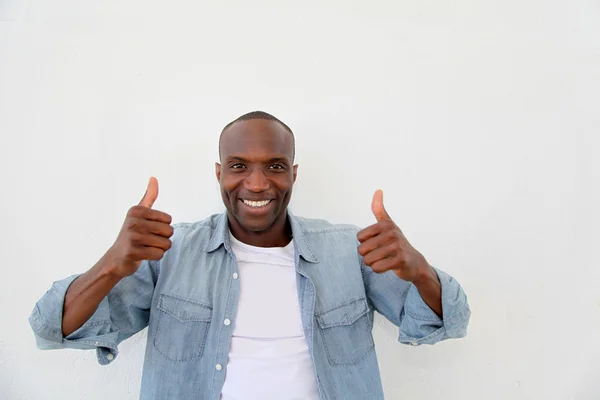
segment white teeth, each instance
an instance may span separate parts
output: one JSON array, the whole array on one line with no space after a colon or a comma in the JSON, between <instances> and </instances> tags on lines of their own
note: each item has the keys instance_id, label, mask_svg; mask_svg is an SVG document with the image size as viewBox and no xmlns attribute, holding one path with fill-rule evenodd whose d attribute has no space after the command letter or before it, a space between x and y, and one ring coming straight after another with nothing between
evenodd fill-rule
<instances>
[{"instance_id":1,"label":"white teeth","mask_svg":"<svg viewBox=\"0 0 600 400\"><path fill-rule=\"evenodd\" d=\"M244 204L245 204L251 207L263 207L270 203L271 200L255 201L243 200Z\"/></svg>"}]
</instances>

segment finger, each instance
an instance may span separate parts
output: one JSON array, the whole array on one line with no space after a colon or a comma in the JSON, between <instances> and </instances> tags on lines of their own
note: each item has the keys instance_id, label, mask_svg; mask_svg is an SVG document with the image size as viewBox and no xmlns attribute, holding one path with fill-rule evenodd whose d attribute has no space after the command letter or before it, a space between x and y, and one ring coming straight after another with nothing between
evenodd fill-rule
<instances>
[{"instance_id":1,"label":"finger","mask_svg":"<svg viewBox=\"0 0 600 400\"><path fill-rule=\"evenodd\" d=\"M143 219L134 219L130 225L131 229L138 232L143 234L150 233L158 235L163 237L170 238L174 231L172 226L166 223L151 220Z\"/></svg>"},{"instance_id":2,"label":"finger","mask_svg":"<svg viewBox=\"0 0 600 400\"><path fill-rule=\"evenodd\" d=\"M130 210L129 217L142 219L160 222L168 224L172 223L172 217L168 214L161 211L155 210L138 205L131 208Z\"/></svg>"},{"instance_id":3,"label":"finger","mask_svg":"<svg viewBox=\"0 0 600 400\"><path fill-rule=\"evenodd\" d=\"M387 245L393 242L397 238L392 231L387 231L372 237L362 242L358 247L358 253L363 256L372 251L376 249Z\"/></svg>"},{"instance_id":4,"label":"finger","mask_svg":"<svg viewBox=\"0 0 600 400\"><path fill-rule=\"evenodd\" d=\"M386 211L383 204L383 190L377 190L374 194L371 207L372 207L372 211L376 218L378 222L387 219L391 219L389 215Z\"/></svg>"},{"instance_id":5,"label":"finger","mask_svg":"<svg viewBox=\"0 0 600 400\"><path fill-rule=\"evenodd\" d=\"M364 264L370 266L383 259L390 258L397 256L397 247L390 244L378 247L375 249L369 252L363 256L363 260Z\"/></svg>"},{"instance_id":6,"label":"finger","mask_svg":"<svg viewBox=\"0 0 600 400\"><path fill-rule=\"evenodd\" d=\"M131 239L133 244L137 247L155 247L161 249L165 251L171 248L172 243L169 239L162 236L157 235L149 233L144 234L135 232L131 234Z\"/></svg>"},{"instance_id":7,"label":"finger","mask_svg":"<svg viewBox=\"0 0 600 400\"><path fill-rule=\"evenodd\" d=\"M146 247L142 246L136 253L136 258L140 260L159 260L165 255L165 250L160 248L154 247Z\"/></svg>"},{"instance_id":8,"label":"finger","mask_svg":"<svg viewBox=\"0 0 600 400\"><path fill-rule=\"evenodd\" d=\"M155 177L151 177L148 183L148 185L144 196L138 205L148 208L152 208L152 207L158 196L158 182Z\"/></svg>"},{"instance_id":9,"label":"finger","mask_svg":"<svg viewBox=\"0 0 600 400\"><path fill-rule=\"evenodd\" d=\"M383 259L373 263L370 267L377 273L382 273L391 270L395 269L397 261L395 259L391 258L386 258L384 259Z\"/></svg>"},{"instance_id":10,"label":"finger","mask_svg":"<svg viewBox=\"0 0 600 400\"><path fill-rule=\"evenodd\" d=\"M371 225L361 230L357 233L357 238L361 243L379 234L383 231L382 226L378 223Z\"/></svg>"},{"instance_id":11,"label":"finger","mask_svg":"<svg viewBox=\"0 0 600 400\"><path fill-rule=\"evenodd\" d=\"M390 218L376 223L369 226L363 229L357 233L357 238L361 243L368 239L372 237L388 231L398 230L397 226L393 222Z\"/></svg>"},{"instance_id":12,"label":"finger","mask_svg":"<svg viewBox=\"0 0 600 400\"><path fill-rule=\"evenodd\" d=\"M145 213L145 219L152 221L155 221L167 224L170 224L172 221L172 217L168 214L164 212L156 210L151 209L147 209Z\"/></svg>"}]
</instances>

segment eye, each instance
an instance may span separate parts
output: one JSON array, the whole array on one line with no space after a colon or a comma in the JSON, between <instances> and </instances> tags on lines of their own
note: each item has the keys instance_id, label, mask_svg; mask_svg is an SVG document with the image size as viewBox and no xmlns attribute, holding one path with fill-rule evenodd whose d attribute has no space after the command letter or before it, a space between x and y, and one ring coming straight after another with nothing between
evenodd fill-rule
<instances>
[{"instance_id":1,"label":"eye","mask_svg":"<svg viewBox=\"0 0 600 400\"><path fill-rule=\"evenodd\" d=\"M283 170L286 168L281 164L273 164L269 166L269 169L276 170Z\"/></svg>"},{"instance_id":2,"label":"eye","mask_svg":"<svg viewBox=\"0 0 600 400\"><path fill-rule=\"evenodd\" d=\"M240 169L245 168L245 165L241 163L233 163L235 164L231 164L230 167L232 169Z\"/></svg>"}]
</instances>

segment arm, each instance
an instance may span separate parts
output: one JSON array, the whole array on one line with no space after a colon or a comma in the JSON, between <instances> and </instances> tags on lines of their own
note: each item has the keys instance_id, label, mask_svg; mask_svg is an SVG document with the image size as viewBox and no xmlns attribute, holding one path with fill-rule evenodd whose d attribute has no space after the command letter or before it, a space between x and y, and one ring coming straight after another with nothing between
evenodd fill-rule
<instances>
[{"instance_id":1,"label":"arm","mask_svg":"<svg viewBox=\"0 0 600 400\"><path fill-rule=\"evenodd\" d=\"M447 338L465 336L470 314L466 296L458 283L450 276L430 266L423 255L412 246L384 209L382 195L379 190L374 196L372 208L378 222L360 231L357 235L359 241L358 252L360 256L367 296L376 309L393 323L400 327L400 341L416 345L422 343L432 344Z\"/></svg>"},{"instance_id":2,"label":"arm","mask_svg":"<svg viewBox=\"0 0 600 400\"><path fill-rule=\"evenodd\" d=\"M424 301L439 317L443 317L442 294L442 288L441 283L437 274L431 266L425 262L424 266L422 268L422 277L412 282L419 293L420 296Z\"/></svg>"},{"instance_id":3,"label":"arm","mask_svg":"<svg viewBox=\"0 0 600 400\"><path fill-rule=\"evenodd\" d=\"M416 285L398 278L392 271L378 273L368 266L361 262L365 287L368 299L375 309L392 323L400 328L399 339L400 343L416 345L436 343L440 341L452 338L461 338L466 336L471 313L465 292L457 281L451 276L436 268L431 268L439 278L439 286L441 287L440 300L443 319L425 302Z\"/></svg>"},{"instance_id":4,"label":"arm","mask_svg":"<svg viewBox=\"0 0 600 400\"><path fill-rule=\"evenodd\" d=\"M64 336L68 336L83 325L94 313L102 301L121 279L121 277L115 273L115 265L110 263L106 254L98 263L87 272L75 279L69 287L64 297L63 313L62 320L62 332Z\"/></svg>"},{"instance_id":5,"label":"arm","mask_svg":"<svg viewBox=\"0 0 600 400\"><path fill-rule=\"evenodd\" d=\"M38 347L45 349L65 347L84 348L106 348L114 354L103 360L99 351L99 360L109 362L116 354L118 343L147 326L154 287L158 278L158 261L171 246L170 238L174 229L170 226L171 218L168 214L150 209L158 194L158 184L152 177L147 191L139 205L131 207L115 243L94 267L80 276L73 276L55 284L37 304L30 318L30 323L38 341Z\"/></svg>"},{"instance_id":6,"label":"arm","mask_svg":"<svg viewBox=\"0 0 600 400\"><path fill-rule=\"evenodd\" d=\"M99 364L109 364L118 355L118 344L146 327L148 323L150 307L155 284L158 276L158 261L144 261L135 274L121 279L96 305L88 306L87 312L93 307L90 317L86 318L74 331L63 335L64 320L70 317L63 318L67 294L84 275L75 275L54 283L50 289L36 304L30 316L29 321L35 336L37 345L41 350L66 348L81 349L96 349ZM77 313L78 303L82 304L89 295L85 294L72 302L73 317Z\"/></svg>"}]
</instances>

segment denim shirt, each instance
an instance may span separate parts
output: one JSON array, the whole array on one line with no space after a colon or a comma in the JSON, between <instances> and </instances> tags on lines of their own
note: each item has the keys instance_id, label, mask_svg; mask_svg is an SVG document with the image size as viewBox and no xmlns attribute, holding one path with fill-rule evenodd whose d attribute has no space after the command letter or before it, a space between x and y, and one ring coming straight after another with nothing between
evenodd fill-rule
<instances>
[{"instance_id":1,"label":"denim shirt","mask_svg":"<svg viewBox=\"0 0 600 400\"><path fill-rule=\"evenodd\" d=\"M38 347L42 349L72 348L79 349L96 349L99 364L110 364L117 356L119 343L148 326L148 331L140 398L145 400L184 399L219 400L226 374L228 356L238 305L241 277L231 248L226 214L216 214L200 222L175 224L171 248L160 261L144 261L136 273L121 280L102 301L92 317L82 326L67 337L62 336L62 311L66 291L77 275L55 282L51 288L36 304L29 320L36 337ZM447 339L465 337L470 316L466 295L457 280L435 268L441 282L443 320L438 317L421 298L415 286L398 278L393 272L378 274L364 264L357 250L357 226L331 224L325 221L296 217L288 212L294 241L297 290L304 332L312 360L321 399L384 399L372 332L375 310L399 327L399 343L412 345L431 344ZM268 290L270 282L264 282L264 290Z\"/></svg>"}]
</instances>

